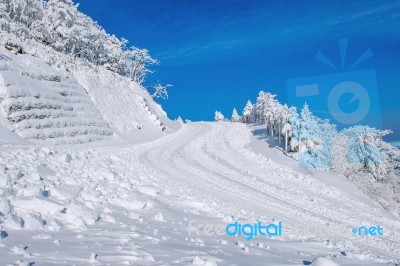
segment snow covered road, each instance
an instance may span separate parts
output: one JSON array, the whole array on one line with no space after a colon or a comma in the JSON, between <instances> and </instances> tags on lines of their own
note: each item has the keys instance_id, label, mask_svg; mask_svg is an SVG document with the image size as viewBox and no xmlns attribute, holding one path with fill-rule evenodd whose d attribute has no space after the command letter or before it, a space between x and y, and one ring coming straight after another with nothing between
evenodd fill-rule
<instances>
[{"instance_id":1,"label":"snow covered road","mask_svg":"<svg viewBox=\"0 0 400 266\"><path fill-rule=\"evenodd\" d=\"M326 256L340 265L375 265L381 263L400 263L400 222L375 202L365 196L343 178L324 172L297 169L290 158L278 157L278 151L253 135L246 125L238 123L192 123L184 125L178 132L145 144L110 145L103 147L51 147L0 145L0 171L6 181L0 184L3 227L8 236L0 241L0 265L18 261L33 262L37 265L87 265L91 263L99 265L307 265L317 256ZM211 236L204 231L204 225L214 228L219 225L225 226L236 221L240 223L272 223L283 222L283 236L273 237L256 236L250 241L246 241L244 236L233 237L213 231ZM359 236L351 232L355 227L380 225L384 230L383 236ZM40 206L26 206L30 202L38 202ZM8 214L3 210L7 202L10 206ZM46 211L42 206L51 206Z\"/></svg>"}]
</instances>

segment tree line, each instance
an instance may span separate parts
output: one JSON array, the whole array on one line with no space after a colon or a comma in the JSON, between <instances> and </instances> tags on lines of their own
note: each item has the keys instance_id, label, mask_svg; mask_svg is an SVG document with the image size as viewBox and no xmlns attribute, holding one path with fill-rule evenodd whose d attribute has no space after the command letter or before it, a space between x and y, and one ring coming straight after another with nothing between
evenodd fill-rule
<instances>
[{"instance_id":1,"label":"tree line","mask_svg":"<svg viewBox=\"0 0 400 266\"><path fill-rule=\"evenodd\" d=\"M215 111L215 120L249 123L260 123L265 125L266 133L271 139L277 140L277 145L283 149L286 154L299 160L302 166L330 170L348 176L360 172L369 173L378 182L394 182L398 185L400 181L400 153L398 149L383 140L384 136L393 133L389 130L381 130L364 125L358 125L340 130L327 119L322 119L314 115L306 103L298 112L297 107L291 107L278 101L276 95L268 92L260 91L255 104L248 100L240 117L234 108L230 121L226 119L220 111Z\"/></svg>"},{"instance_id":2,"label":"tree line","mask_svg":"<svg viewBox=\"0 0 400 266\"><path fill-rule=\"evenodd\" d=\"M2 35L2 43L7 48L16 50L23 54L27 44L26 40L30 40L51 47L56 51L84 60L98 66L103 66L111 71L130 78L141 85L144 81L147 73L151 72L148 66L159 62L149 55L148 50L138 48L134 46L128 47L128 41L109 34L100 26L88 16L78 11L78 5L76 5L70 0L2 0L0 3L0 28L3 33L6 31L7 35Z\"/></svg>"}]
</instances>

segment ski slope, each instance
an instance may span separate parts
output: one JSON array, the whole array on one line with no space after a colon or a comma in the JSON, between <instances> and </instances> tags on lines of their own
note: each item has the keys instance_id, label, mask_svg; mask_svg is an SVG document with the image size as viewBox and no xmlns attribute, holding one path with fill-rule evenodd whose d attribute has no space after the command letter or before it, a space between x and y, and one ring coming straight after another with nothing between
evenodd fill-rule
<instances>
[{"instance_id":1,"label":"ski slope","mask_svg":"<svg viewBox=\"0 0 400 266\"><path fill-rule=\"evenodd\" d=\"M4 238L0 240L0 264L28 265L33 262L37 265L309 265L314 261L313 265L371 265L400 263L400 221L358 190L348 181L330 173L298 168L295 161L282 155L280 151L267 145L260 134L261 129L238 123L188 123L176 132L150 142L138 144L105 143L102 147L86 145L46 147L17 142L0 144L0 225ZM268 223L283 222L283 236L273 237L256 236L250 241L246 241L244 236L208 235L204 232L204 225L226 225L237 221L241 223L254 223L258 221ZM380 225L384 230L384 236L359 236L352 233L352 229L363 225L367 226ZM192 227L202 224L198 231Z\"/></svg>"}]
</instances>

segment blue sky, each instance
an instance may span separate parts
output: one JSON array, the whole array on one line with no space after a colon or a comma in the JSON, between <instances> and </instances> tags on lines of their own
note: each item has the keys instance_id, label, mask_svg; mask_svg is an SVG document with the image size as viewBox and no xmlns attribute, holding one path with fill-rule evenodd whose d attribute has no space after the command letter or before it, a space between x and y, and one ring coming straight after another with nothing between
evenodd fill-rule
<instances>
[{"instance_id":1,"label":"blue sky","mask_svg":"<svg viewBox=\"0 0 400 266\"><path fill-rule=\"evenodd\" d=\"M159 101L172 119L180 116L193 120L212 120L217 108L229 117L234 106L240 111L248 99L254 101L260 89L277 93L281 102L287 102L293 92L285 85L289 79L316 76L316 82L320 82L321 75L332 75L340 79L340 73L344 72L371 69L376 72L376 86L366 87L371 96L371 108L374 117L382 122L380 126L396 131L388 140L400 140L400 125L398 121L400 92L400 1L285 1L204 0L200 1L182 0L121 0L117 1L105 0L75 0L80 4L79 9L90 16L110 33L128 39L132 45L148 49L151 55L160 61L160 65L155 67L156 72L148 77L147 85L157 82L173 84L167 101ZM348 39L345 69L341 69L341 59L338 44L338 39ZM373 53L372 57L350 70L349 66L357 60L368 48ZM333 64L339 66L336 70L316 60L315 55L320 50ZM319 96L322 102L326 102L326 91ZM324 116L324 110L316 109L317 115Z\"/></svg>"}]
</instances>

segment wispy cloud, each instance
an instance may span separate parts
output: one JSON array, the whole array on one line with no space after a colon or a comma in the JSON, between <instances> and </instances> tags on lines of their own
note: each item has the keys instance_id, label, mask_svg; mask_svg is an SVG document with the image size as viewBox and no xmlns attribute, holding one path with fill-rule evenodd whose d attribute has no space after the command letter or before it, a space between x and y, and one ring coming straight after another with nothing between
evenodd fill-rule
<instances>
[{"instance_id":1,"label":"wispy cloud","mask_svg":"<svg viewBox=\"0 0 400 266\"><path fill-rule=\"evenodd\" d=\"M388 35L393 39L396 33L400 37L400 22L399 15L400 1L388 4L369 1L360 3L342 2L332 4L315 2L309 6L303 3L266 2L255 2L256 4L243 6L241 10L225 1L201 1L202 5L197 5L194 9L183 7L188 14L175 21L175 26L184 27L178 31L182 34L177 41L162 42L163 47L156 47L156 55L162 60L193 62L212 60L216 60L220 57L234 57L240 54L250 54L258 49L264 49L266 53L273 53L269 48L274 47L274 53L287 52L287 49L300 49L312 42L330 36L333 40L339 36L361 37L365 35L383 36Z\"/></svg>"}]
</instances>

